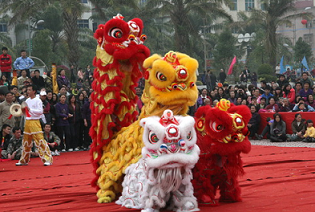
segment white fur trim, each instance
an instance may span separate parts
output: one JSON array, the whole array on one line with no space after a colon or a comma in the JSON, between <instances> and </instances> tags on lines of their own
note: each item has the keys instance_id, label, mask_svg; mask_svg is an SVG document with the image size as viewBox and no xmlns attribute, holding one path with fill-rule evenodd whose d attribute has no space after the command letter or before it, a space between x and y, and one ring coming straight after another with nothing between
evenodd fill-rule
<instances>
[{"instance_id":1,"label":"white fur trim","mask_svg":"<svg viewBox=\"0 0 315 212\"><path fill-rule=\"evenodd\" d=\"M148 166L149 167L162 169L166 168L177 167L182 167L188 165L193 165L197 163L199 159L199 155L200 151L199 146L195 145L193 150L190 154L182 153L171 154L167 154L160 156L157 158L150 158L145 155L149 153L145 148L143 148L142 153L144 158L146 158L146 162ZM167 164L173 162L177 162L173 164Z\"/></svg>"}]
</instances>

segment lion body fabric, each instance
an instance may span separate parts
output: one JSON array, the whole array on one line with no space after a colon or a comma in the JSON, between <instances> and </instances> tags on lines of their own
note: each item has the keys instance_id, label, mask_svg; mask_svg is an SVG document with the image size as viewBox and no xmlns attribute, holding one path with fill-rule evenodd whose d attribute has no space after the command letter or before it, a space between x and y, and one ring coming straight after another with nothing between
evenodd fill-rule
<instances>
[{"instance_id":1,"label":"lion body fabric","mask_svg":"<svg viewBox=\"0 0 315 212\"><path fill-rule=\"evenodd\" d=\"M248 132L247 125L251 117L251 113L247 106L235 106L227 101L225 100L221 100L216 107L205 106L198 108L195 116L198 139L197 143L201 150L200 158L193 171L194 178L193 182L195 193L199 203L206 203L214 205L219 204L215 196L218 189L220 190L219 202L235 202L242 201L241 196L241 190L237 179L244 174L243 163L240 154L249 152L251 148L247 135Z\"/></svg>"},{"instance_id":2,"label":"lion body fabric","mask_svg":"<svg viewBox=\"0 0 315 212\"><path fill-rule=\"evenodd\" d=\"M195 164L198 160L200 151L196 143L197 138L194 126L194 119L189 116L173 116L172 110L166 110L161 118L154 116L142 119L140 123L144 129L143 138L144 146L142 149L142 158L135 164L130 165L126 170L126 175L124 179L122 195L116 203L129 208L142 209L147 212L155 210L156 211L167 206L166 203L168 203L168 209L176 211L194 211L198 210L197 200L193 194L193 189L191 181L192 177L191 171Z\"/></svg>"},{"instance_id":3,"label":"lion body fabric","mask_svg":"<svg viewBox=\"0 0 315 212\"><path fill-rule=\"evenodd\" d=\"M145 71L144 75L145 79L145 88L142 97L143 105L139 119L128 126L123 128L114 135L106 146L103 146L99 162L99 166L96 172L99 176L97 184L100 188L97 193L99 203L113 202L122 191L122 186L123 178L126 168L135 163L141 158L141 150L143 147L142 134L143 136L143 130L140 124L140 119L151 116L161 116L165 109L171 109L175 115L186 115L189 106L194 105L198 96L198 91L195 85L196 79L196 71L198 67L198 62L194 59L184 54L172 52L168 52L164 57L156 54L146 59L143 64Z\"/></svg>"},{"instance_id":4,"label":"lion body fabric","mask_svg":"<svg viewBox=\"0 0 315 212\"><path fill-rule=\"evenodd\" d=\"M94 71L94 80L92 85L93 91L91 95L92 100L90 105L91 111L91 124L90 133L92 140L91 148L92 162L94 169L95 177L92 182L92 185L97 187L99 191L104 185L97 183L102 177L99 168L105 162L101 160L104 150L121 129L128 126L137 120L137 114L136 107L137 97L135 93L135 88L139 79L141 78L142 74L139 68L143 62L150 54L149 49L142 44L146 37L142 34L143 24L140 19L135 18L127 22L123 20L122 16L119 14L106 23L99 26L94 35L97 40L98 44L93 64L96 68ZM111 151L116 151L111 148Z\"/></svg>"}]
</instances>

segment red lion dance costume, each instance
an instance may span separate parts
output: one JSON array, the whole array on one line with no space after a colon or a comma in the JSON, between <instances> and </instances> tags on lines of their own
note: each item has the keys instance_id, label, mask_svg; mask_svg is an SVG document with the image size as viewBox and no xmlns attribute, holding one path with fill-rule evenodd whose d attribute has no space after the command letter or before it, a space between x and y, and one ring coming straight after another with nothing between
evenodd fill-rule
<instances>
[{"instance_id":1,"label":"red lion dance costume","mask_svg":"<svg viewBox=\"0 0 315 212\"><path fill-rule=\"evenodd\" d=\"M91 146L92 160L96 176L92 183L95 186L99 176L97 169L100 165L100 161L102 154L102 150L111 140L115 134L123 127L127 127L136 120L137 113L136 108L137 97L135 93L135 88L139 79L143 76L139 69L142 65L143 61L151 54L149 50L143 43L147 37L142 34L143 24L140 18L134 18L128 22L124 21L122 16L119 14L110 20L104 25L99 25L94 35L98 42L96 53L93 63L96 68L94 72L94 80L92 86L94 92L92 93L91 112L92 116L90 134L93 141Z\"/></svg>"},{"instance_id":2,"label":"red lion dance costume","mask_svg":"<svg viewBox=\"0 0 315 212\"><path fill-rule=\"evenodd\" d=\"M242 166L241 153L248 153L252 147L247 136L248 132L247 125L251 117L251 113L248 107L244 105L236 106L223 98L214 108L207 106L200 107L195 114L196 124L196 128L198 139L197 144L201 149L200 158L193 171L193 183L195 191L195 195L200 203L209 203L215 205L219 204L215 198L216 190L220 188L220 202L234 202L241 201L241 191L238 182L238 177L243 175L244 171Z\"/></svg>"}]
</instances>

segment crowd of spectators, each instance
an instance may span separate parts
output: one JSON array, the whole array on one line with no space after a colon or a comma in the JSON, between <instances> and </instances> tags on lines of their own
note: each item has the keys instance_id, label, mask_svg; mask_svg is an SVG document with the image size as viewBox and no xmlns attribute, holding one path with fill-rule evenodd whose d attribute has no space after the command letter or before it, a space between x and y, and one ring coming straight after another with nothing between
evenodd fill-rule
<instances>
[{"instance_id":1,"label":"crowd of spectators","mask_svg":"<svg viewBox=\"0 0 315 212\"><path fill-rule=\"evenodd\" d=\"M59 155L61 151L69 151L88 150L91 140L88 132L91 125L90 97L93 72L88 64L84 71L81 67L76 70L72 65L69 70L59 69L57 79L59 93L53 93L53 81L50 72L42 76L39 70L30 71L34 65L34 61L26 55L26 51L21 50L21 56L13 62L11 56L7 54L7 48L3 47L0 57L0 67L1 71L0 86L0 135L2 139L0 145L2 158L19 159L22 144L24 121L24 117L11 117L10 108L12 104L21 104L28 98L26 90L27 86L33 84L37 86L38 97L42 100L44 113L40 120L42 125L44 136L48 143L53 155ZM252 113L252 117L248 124L250 139L262 139L265 135L272 141L301 141L311 142L315 136L315 129L310 120L305 121L302 117L302 112L313 112L315 105L314 97L315 93L315 88L311 75L307 72L303 72L301 77L297 77L293 74L278 74L278 81L267 82L262 80L258 86L257 74L253 72L252 74L247 67L241 72L239 84L231 85L226 83L226 73L221 68L218 78L209 70L202 79L206 87L201 90L196 104L190 108L189 114L193 116L198 107L206 105L215 106L223 97L236 105L247 105ZM259 135L260 117L261 112L275 112L273 119L267 120L267 125ZM297 112L294 121L290 123L285 123L278 112ZM143 78L136 89L136 93L139 98L137 105L139 112L142 106L141 97L144 86ZM18 74L17 85L12 85L12 63ZM286 134L286 124L291 124L293 135ZM38 155L34 146L33 156Z\"/></svg>"},{"instance_id":2,"label":"crowd of spectators","mask_svg":"<svg viewBox=\"0 0 315 212\"><path fill-rule=\"evenodd\" d=\"M201 89L197 102L194 106L190 107L189 114L193 116L198 107L205 105L215 106L218 101L223 98L227 99L232 103L236 105L246 105L251 109L252 117L248 125L250 133L249 139L261 139L266 135L272 142L283 141L296 141L301 140L306 141L305 137L309 137L306 133L307 126L305 120L295 120L295 123L285 123L278 112L296 112L298 118L301 119L302 112L313 112L315 107L315 86L313 82L312 75L308 72L303 72L300 77L296 77L295 71L287 71L291 74L277 74L277 81L267 82L262 80L258 86L256 73L251 73L247 67L241 72L239 84L234 85L230 85L224 82L226 76L222 78L222 69L218 80L210 70L204 77L204 84L206 88ZM274 118L268 121L267 125L261 134L258 133L261 121L259 113L271 112L276 114ZM287 134L286 129L287 124L291 124L293 131L292 135ZM315 135L310 134L315 138Z\"/></svg>"},{"instance_id":3,"label":"crowd of spectators","mask_svg":"<svg viewBox=\"0 0 315 212\"><path fill-rule=\"evenodd\" d=\"M21 50L21 56L13 62L10 55L7 54L7 50L4 46L2 50L3 54L0 57L1 80L0 81L0 137L2 138L0 147L1 151L1 158L10 159L19 159L22 148L23 129L25 120L24 116L18 117L11 117L10 108L13 104L22 104L28 97L26 90L29 85L36 85L38 96L42 101L44 113L40 120L43 130L44 136L52 152L52 155L59 155L61 151L71 151L88 150L91 143L91 139L88 132L91 125L90 94L92 92L91 85L93 78L93 73L89 65L84 70L79 67L77 71L73 65L66 73L66 69L59 69L57 79L59 93L53 93L53 81L51 76L51 72L41 75L39 70L30 71L34 65L34 61L30 58L26 56L26 51ZM17 85L12 85L12 65L18 72ZM32 156L37 156L36 149L37 148L33 147ZM68 79L67 75L71 75Z\"/></svg>"}]
</instances>

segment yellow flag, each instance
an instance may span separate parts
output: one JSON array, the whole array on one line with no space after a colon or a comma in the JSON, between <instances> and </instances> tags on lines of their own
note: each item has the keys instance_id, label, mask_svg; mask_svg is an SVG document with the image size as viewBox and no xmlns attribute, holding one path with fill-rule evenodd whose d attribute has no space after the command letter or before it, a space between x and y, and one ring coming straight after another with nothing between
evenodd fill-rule
<instances>
[{"instance_id":1,"label":"yellow flag","mask_svg":"<svg viewBox=\"0 0 315 212\"><path fill-rule=\"evenodd\" d=\"M12 85L18 86L16 85L18 85L17 80L17 70L13 70L13 74Z\"/></svg>"},{"instance_id":2,"label":"yellow flag","mask_svg":"<svg viewBox=\"0 0 315 212\"><path fill-rule=\"evenodd\" d=\"M55 63L53 63L52 66L52 72L51 74L53 86L53 93L54 93L58 94L59 92L57 81L57 68Z\"/></svg>"}]
</instances>

